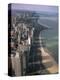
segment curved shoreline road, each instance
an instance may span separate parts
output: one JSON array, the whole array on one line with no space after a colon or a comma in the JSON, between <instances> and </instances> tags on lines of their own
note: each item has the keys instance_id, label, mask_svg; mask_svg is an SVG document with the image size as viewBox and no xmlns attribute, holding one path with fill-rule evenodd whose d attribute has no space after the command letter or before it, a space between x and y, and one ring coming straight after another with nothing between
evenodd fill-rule
<instances>
[{"instance_id":1,"label":"curved shoreline road","mask_svg":"<svg viewBox=\"0 0 60 80\"><path fill-rule=\"evenodd\" d=\"M33 37L33 42L31 46L31 49L29 57L29 61L27 69L28 69L27 74L27 75L40 74L47 74L58 73L58 65L54 59L50 54L52 52L48 52L50 51L45 47L42 45L44 45L42 41L41 35L41 31L40 30L45 28L39 28L39 25L37 28L36 26ZM41 26L41 25L40 24L40 26ZM43 27L43 26L42 25L42 27ZM40 58L39 59L39 57L40 57ZM35 68L35 69L34 70L34 68Z\"/></svg>"}]
</instances>

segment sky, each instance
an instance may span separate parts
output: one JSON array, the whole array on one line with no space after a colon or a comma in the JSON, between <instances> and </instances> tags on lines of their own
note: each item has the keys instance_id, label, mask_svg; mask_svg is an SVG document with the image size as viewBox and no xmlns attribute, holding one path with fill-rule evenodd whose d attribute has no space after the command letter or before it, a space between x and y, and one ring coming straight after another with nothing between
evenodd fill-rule
<instances>
[{"instance_id":1,"label":"sky","mask_svg":"<svg viewBox=\"0 0 60 80\"><path fill-rule=\"evenodd\" d=\"M40 11L44 12L57 13L58 11L58 7L56 6L51 6L41 5L37 5L25 4L12 4L12 10L23 10L36 11Z\"/></svg>"}]
</instances>

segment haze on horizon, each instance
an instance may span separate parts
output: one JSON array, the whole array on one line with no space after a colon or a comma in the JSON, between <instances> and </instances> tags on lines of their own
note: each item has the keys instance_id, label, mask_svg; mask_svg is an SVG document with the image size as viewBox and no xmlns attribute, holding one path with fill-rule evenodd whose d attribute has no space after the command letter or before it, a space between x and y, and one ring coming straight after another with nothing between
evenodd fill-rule
<instances>
[{"instance_id":1,"label":"haze on horizon","mask_svg":"<svg viewBox=\"0 0 60 80\"><path fill-rule=\"evenodd\" d=\"M26 4L14 4L16 3L12 4L11 8L12 7L11 9L14 10L25 10L32 11L45 12L54 13L58 13L58 6L54 6L42 5L38 5Z\"/></svg>"}]
</instances>

